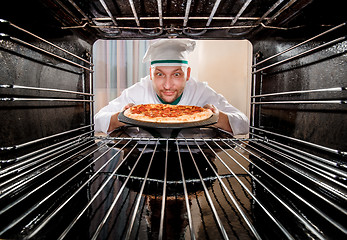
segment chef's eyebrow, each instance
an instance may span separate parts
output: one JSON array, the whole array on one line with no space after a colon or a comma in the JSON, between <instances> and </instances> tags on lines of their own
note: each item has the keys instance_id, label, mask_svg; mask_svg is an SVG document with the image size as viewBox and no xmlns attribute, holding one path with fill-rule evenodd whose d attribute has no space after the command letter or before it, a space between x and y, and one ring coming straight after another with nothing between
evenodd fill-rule
<instances>
[{"instance_id":1,"label":"chef's eyebrow","mask_svg":"<svg viewBox=\"0 0 347 240\"><path fill-rule=\"evenodd\" d=\"M184 71L181 67L177 67L179 68L173 70L173 72L180 71L184 72Z\"/></svg>"}]
</instances>

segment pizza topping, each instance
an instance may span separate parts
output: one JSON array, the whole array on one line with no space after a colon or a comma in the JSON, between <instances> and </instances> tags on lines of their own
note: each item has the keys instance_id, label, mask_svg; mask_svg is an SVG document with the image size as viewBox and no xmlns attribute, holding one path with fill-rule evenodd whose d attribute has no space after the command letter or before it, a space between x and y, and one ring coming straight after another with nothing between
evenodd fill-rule
<instances>
[{"instance_id":1,"label":"pizza topping","mask_svg":"<svg viewBox=\"0 0 347 240\"><path fill-rule=\"evenodd\" d=\"M163 104L158 104L157 108L152 108L154 107L150 106L155 104L149 104L145 105L138 105L131 108L130 107L130 112L133 114L142 114L149 117L160 117L158 116L167 117L176 117L180 115L193 115L194 113L203 112L205 109L195 106L187 106L179 105L175 106Z\"/></svg>"},{"instance_id":2,"label":"pizza topping","mask_svg":"<svg viewBox=\"0 0 347 240\"><path fill-rule=\"evenodd\" d=\"M127 117L142 121L157 122L187 122L203 120L208 118L212 115L212 111L208 109L203 108L196 106L175 105L161 104L143 104L141 105L137 105L127 109L124 113Z\"/></svg>"}]
</instances>

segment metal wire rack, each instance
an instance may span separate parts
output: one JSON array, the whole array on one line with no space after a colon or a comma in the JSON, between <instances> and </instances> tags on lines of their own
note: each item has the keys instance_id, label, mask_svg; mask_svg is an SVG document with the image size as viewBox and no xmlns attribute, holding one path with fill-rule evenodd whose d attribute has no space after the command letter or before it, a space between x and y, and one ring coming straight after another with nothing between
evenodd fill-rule
<instances>
[{"instance_id":1,"label":"metal wire rack","mask_svg":"<svg viewBox=\"0 0 347 240\"><path fill-rule=\"evenodd\" d=\"M14 237L13 233L25 234L24 238L29 239L39 236L53 236L59 239L86 236L92 239L105 239L116 236L127 239L140 238L151 236L160 239L183 236L193 239L207 239L211 237L223 239L234 238L261 239L276 235L281 238L293 239L310 236L321 239L337 235L342 236L347 233L343 220L346 214L346 185L340 180L346 178L346 172L335 166L293 151L285 147L279 147L276 143L258 139L236 139L228 137L179 137L175 138L133 137L125 137L120 135L112 137L80 138L78 144L71 144L63 153L47 151L47 159L43 162L36 157L20 161L1 170L1 214L2 219L0 237ZM87 221L89 229L82 230L81 225ZM36 220L27 222L37 214ZM64 220L56 224L63 214Z\"/></svg>"},{"instance_id":2,"label":"metal wire rack","mask_svg":"<svg viewBox=\"0 0 347 240\"><path fill-rule=\"evenodd\" d=\"M268 7L261 11L257 12L260 16L249 15L243 16L252 5L256 5L258 1L249 0L240 2L236 4L239 9L235 12L235 16L228 16L228 14L220 13L222 7L229 3L217 0L213 3L201 1L201 6L209 6L209 14L205 15L200 13L196 14L196 8L199 8L193 4L198 4L190 0L173 2L172 5L177 6L174 10L176 16L167 13L167 3L160 0L149 2L151 13L144 13L141 6L132 0L117 3L113 3L109 1L99 0L100 9L98 14L87 12L83 9L83 4L70 0L66 1L56 0L57 4L68 13L77 24L73 26L64 26L63 29L91 27L97 29L105 34L109 36L113 36L121 35L123 31L138 31L142 36L151 37L166 35L176 37L182 34L188 37L195 37L204 35L207 31L216 30L224 30L227 36L244 36L256 29L260 30L265 28L272 29L289 30L289 27L270 26L278 17L285 14L293 5L298 4L296 0L283 1L285 0L272 1L268 3ZM102 11L106 12L104 16L99 13ZM130 11L132 16L128 15ZM181 5L185 7L177 7ZM148 26L148 22L152 23ZM295 28L301 27L297 25ZM113 6L118 3L118 6ZM117 14L115 9L118 9Z\"/></svg>"}]
</instances>

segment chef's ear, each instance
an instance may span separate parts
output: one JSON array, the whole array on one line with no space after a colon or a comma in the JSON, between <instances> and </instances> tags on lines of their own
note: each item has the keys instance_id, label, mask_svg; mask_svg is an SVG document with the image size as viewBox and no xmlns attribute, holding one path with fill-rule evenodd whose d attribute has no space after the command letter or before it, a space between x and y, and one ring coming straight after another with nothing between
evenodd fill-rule
<instances>
[{"instance_id":1,"label":"chef's ear","mask_svg":"<svg viewBox=\"0 0 347 240\"><path fill-rule=\"evenodd\" d=\"M149 67L150 74L150 78L152 81L152 67Z\"/></svg>"},{"instance_id":2,"label":"chef's ear","mask_svg":"<svg viewBox=\"0 0 347 240\"><path fill-rule=\"evenodd\" d=\"M187 76L186 80L187 82L190 78L191 69L189 66L187 69Z\"/></svg>"}]
</instances>

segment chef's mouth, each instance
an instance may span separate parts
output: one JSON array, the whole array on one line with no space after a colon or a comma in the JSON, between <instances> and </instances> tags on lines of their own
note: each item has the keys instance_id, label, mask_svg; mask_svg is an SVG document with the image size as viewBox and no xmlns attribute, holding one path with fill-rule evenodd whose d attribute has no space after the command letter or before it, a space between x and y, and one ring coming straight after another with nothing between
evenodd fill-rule
<instances>
[{"instance_id":1,"label":"chef's mouth","mask_svg":"<svg viewBox=\"0 0 347 240\"><path fill-rule=\"evenodd\" d=\"M171 92L163 92L163 95L167 96L171 96L175 94L175 92L173 91Z\"/></svg>"}]
</instances>

